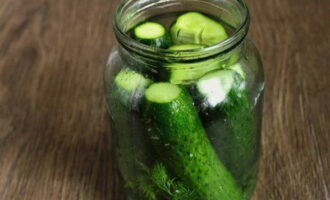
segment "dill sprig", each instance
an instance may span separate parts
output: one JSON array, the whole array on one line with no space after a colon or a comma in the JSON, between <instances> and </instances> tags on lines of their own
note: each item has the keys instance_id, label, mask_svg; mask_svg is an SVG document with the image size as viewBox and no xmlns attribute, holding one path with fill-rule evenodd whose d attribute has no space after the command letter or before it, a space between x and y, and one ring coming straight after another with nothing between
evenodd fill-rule
<instances>
[{"instance_id":1,"label":"dill sprig","mask_svg":"<svg viewBox=\"0 0 330 200\"><path fill-rule=\"evenodd\" d=\"M146 165L140 163L142 171L145 173L137 178L138 189L139 193L147 200L155 200L159 199L170 200L197 200L196 193L181 182L175 179L170 177L164 165L160 163L155 164L150 170Z\"/></svg>"}]
</instances>

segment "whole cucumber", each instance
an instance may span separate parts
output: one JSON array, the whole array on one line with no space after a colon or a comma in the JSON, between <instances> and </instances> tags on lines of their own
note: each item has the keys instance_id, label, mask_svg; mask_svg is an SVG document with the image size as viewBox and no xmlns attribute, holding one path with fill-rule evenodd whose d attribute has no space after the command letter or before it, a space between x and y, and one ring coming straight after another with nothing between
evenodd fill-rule
<instances>
[{"instance_id":1,"label":"whole cucumber","mask_svg":"<svg viewBox=\"0 0 330 200\"><path fill-rule=\"evenodd\" d=\"M257 126L254 112L249 100L248 94L245 88L243 88L245 75L239 65L235 68L231 70L222 70L210 73L198 81L197 87L203 102L207 102L208 106L201 115L208 134L211 139L211 141L224 165L228 168L239 185L245 190L245 188L250 187L249 180L255 176L257 169L256 170L259 150L259 137L257 133ZM242 73L237 73L237 71Z\"/></svg>"},{"instance_id":2,"label":"whole cucumber","mask_svg":"<svg viewBox=\"0 0 330 200\"><path fill-rule=\"evenodd\" d=\"M195 108L191 97L184 89L176 85L168 83L154 83L146 90L145 97L145 117L150 137L154 146L159 152L168 168L172 170L173 174L196 191L202 200L239 200L243 199L242 193L240 189L236 184L232 176L220 161L208 139Z\"/></svg>"}]
</instances>

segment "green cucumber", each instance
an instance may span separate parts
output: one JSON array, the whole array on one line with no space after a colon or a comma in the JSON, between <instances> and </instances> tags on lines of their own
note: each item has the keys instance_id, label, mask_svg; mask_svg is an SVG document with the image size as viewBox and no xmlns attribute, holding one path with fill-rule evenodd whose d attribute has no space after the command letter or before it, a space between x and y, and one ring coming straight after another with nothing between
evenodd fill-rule
<instances>
[{"instance_id":1,"label":"green cucumber","mask_svg":"<svg viewBox=\"0 0 330 200\"><path fill-rule=\"evenodd\" d=\"M208 102L209 106L207 110L208 115L204 115L202 116L205 127L207 127L207 132L210 138L213 138L212 143L215 147L220 158L224 164L230 171L239 185L244 189L248 186L247 181L254 176L258 154L258 138L256 128L256 120L246 91L242 87L244 80L235 71L225 70L211 73L203 77L197 84L198 91L204 98L203 102Z\"/></svg>"},{"instance_id":2,"label":"green cucumber","mask_svg":"<svg viewBox=\"0 0 330 200\"><path fill-rule=\"evenodd\" d=\"M236 184L232 176L223 165L218 158L214 150L207 137L200 120L197 112L194 107L192 99L186 90L176 85L168 83L154 83L145 91L145 102L146 124L149 128L148 133L156 150L159 152L167 167L173 171L174 175L181 179L184 183L190 186L204 200L241 200L243 194Z\"/></svg>"},{"instance_id":3,"label":"green cucumber","mask_svg":"<svg viewBox=\"0 0 330 200\"><path fill-rule=\"evenodd\" d=\"M135 27L133 31L134 38L142 43L143 43L150 46L161 48L166 48L170 46L172 42L171 41L170 34L169 34L164 26L158 23L148 21Z\"/></svg>"},{"instance_id":4,"label":"green cucumber","mask_svg":"<svg viewBox=\"0 0 330 200\"><path fill-rule=\"evenodd\" d=\"M114 80L114 91L119 98L119 102L120 102L125 106L128 108L133 110L137 110L142 98L144 95L144 90L151 82L152 81L144 77L140 74L130 69L126 68L126 69L121 70L117 75Z\"/></svg>"},{"instance_id":5,"label":"green cucumber","mask_svg":"<svg viewBox=\"0 0 330 200\"><path fill-rule=\"evenodd\" d=\"M188 84L202 77L209 72L214 70L223 68L232 70L237 72L244 79L246 78L246 74L243 69L241 64L237 62L239 58L239 54L233 54L227 59L216 58L212 59L208 59L203 61L187 63L173 63L165 65L165 67L169 68L170 74L169 79L168 77L169 82L176 84ZM180 44L178 45L174 45L168 48L169 50L173 50L177 51L184 50L196 49L206 47L198 44Z\"/></svg>"},{"instance_id":6,"label":"green cucumber","mask_svg":"<svg viewBox=\"0 0 330 200\"><path fill-rule=\"evenodd\" d=\"M167 67L170 72L169 81L170 82L174 84L189 84L197 80L202 77L209 72L215 70L220 69L222 65L221 61L219 61L215 59L210 59L208 60L190 63L174 63L166 65L165 67Z\"/></svg>"},{"instance_id":7,"label":"green cucumber","mask_svg":"<svg viewBox=\"0 0 330 200\"><path fill-rule=\"evenodd\" d=\"M225 28L218 22L200 13L196 12L187 12L177 18L176 22L172 26L170 31L174 44L184 44L188 43L197 44L201 44L209 46L220 42L228 38L228 34L226 32Z\"/></svg>"},{"instance_id":8,"label":"green cucumber","mask_svg":"<svg viewBox=\"0 0 330 200\"><path fill-rule=\"evenodd\" d=\"M219 69L223 67L223 62L222 60L214 59L206 59L208 60L186 63L173 63L165 65L165 66L169 71L169 82L173 83L174 84L188 84L200 78L207 73L214 70ZM205 46L197 44L181 44L179 45L174 45L169 48L171 50L183 50L196 49L205 47Z\"/></svg>"},{"instance_id":9,"label":"green cucumber","mask_svg":"<svg viewBox=\"0 0 330 200\"><path fill-rule=\"evenodd\" d=\"M144 89L152 82L140 74L128 68L124 68L115 77L112 82L106 82L106 98L110 115L110 119L113 123L112 124L114 146L116 147L117 163L120 169L122 176L126 183L134 182L136 177L140 175L136 170L140 165L135 161L146 163L150 163L151 151L152 147L146 134L146 130L141 119L141 117L137 112L141 104L141 100L144 96Z\"/></svg>"}]
</instances>

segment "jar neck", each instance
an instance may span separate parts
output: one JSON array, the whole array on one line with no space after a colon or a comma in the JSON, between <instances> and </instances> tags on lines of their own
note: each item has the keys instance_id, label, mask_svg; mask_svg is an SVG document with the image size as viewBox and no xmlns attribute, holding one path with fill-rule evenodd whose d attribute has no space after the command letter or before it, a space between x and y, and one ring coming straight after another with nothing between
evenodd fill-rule
<instances>
[{"instance_id":1,"label":"jar neck","mask_svg":"<svg viewBox=\"0 0 330 200\"><path fill-rule=\"evenodd\" d=\"M133 52L143 57L150 59L178 62L184 62L207 58L231 52L238 46L239 46L246 36L248 31L250 19L248 9L243 0L127 0L118 6L115 14L114 23L114 30L119 43L124 48L129 52ZM151 47L141 43L131 38L127 32L139 23L152 17L164 14L183 12L192 10L204 13L218 18L234 28L235 31L226 39L218 43L211 46L199 49L184 50L176 51Z\"/></svg>"}]
</instances>

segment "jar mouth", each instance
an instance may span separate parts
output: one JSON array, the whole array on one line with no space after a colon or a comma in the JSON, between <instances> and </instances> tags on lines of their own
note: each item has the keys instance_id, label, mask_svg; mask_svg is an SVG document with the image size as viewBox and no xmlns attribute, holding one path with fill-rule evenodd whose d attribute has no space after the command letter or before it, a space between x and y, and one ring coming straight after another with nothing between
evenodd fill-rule
<instances>
[{"instance_id":1,"label":"jar mouth","mask_svg":"<svg viewBox=\"0 0 330 200\"><path fill-rule=\"evenodd\" d=\"M129 8L134 6L134 2L140 1L138 0L127 0L118 6L116 10L115 15L113 22L113 26L115 34L120 44L125 48L130 51L132 51L142 56L151 58L152 59L162 60L185 61L196 60L205 58L215 56L229 52L237 46L243 41L247 34L249 26L250 20L249 11L247 6L244 0L221 0L224 1L231 1L236 4L238 11L240 16L232 16L235 17L239 17L242 21L235 27L235 31L227 38L215 44L206 47L194 49L184 50L173 50L165 49L154 47L149 46L138 41L134 39L127 33L130 29L125 29L125 26L123 26L123 19L125 15L129 14ZM145 7L139 8L141 11L149 9L156 4L153 3L148 3ZM172 2L171 0L164 1L162 0L154 0L159 3L163 2L164 4ZM213 4L208 0L207 0L209 5ZM136 13L130 13L132 16L136 15ZM146 0L142 1L146 3ZM172 0L173 3L176 0ZM129 27L131 28L135 26Z\"/></svg>"}]
</instances>

